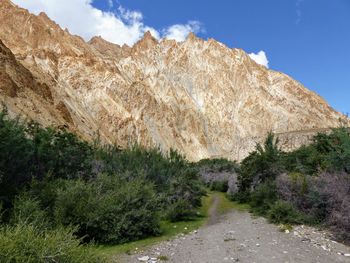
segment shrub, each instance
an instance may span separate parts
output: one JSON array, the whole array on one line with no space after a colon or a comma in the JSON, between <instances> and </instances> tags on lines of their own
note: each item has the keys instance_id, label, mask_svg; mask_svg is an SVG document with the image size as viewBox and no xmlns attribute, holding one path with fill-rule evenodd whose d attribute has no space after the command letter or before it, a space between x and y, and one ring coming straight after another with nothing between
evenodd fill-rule
<instances>
[{"instance_id":1,"label":"shrub","mask_svg":"<svg viewBox=\"0 0 350 263\"><path fill-rule=\"evenodd\" d=\"M287 171L299 173L309 175L317 175L320 170L325 169L327 166L324 154L321 154L317 149L314 144L310 144L312 145L303 146L291 152L285 153L283 155L282 162Z\"/></svg>"},{"instance_id":2,"label":"shrub","mask_svg":"<svg viewBox=\"0 0 350 263\"><path fill-rule=\"evenodd\" d=\"M15 195L31 180L31 173L29 168L32 160L33 149L31 141L26 138L25 127L18 119L12 120L8 119L7 112L3 110L0 114L0 192L0 202L2 202L5 208L9 208Z\"/></svg>"},{"instance_id":3,"label":"shrub","mask_svg":"<svg viewBox=\"0 0 350 263\"><path fill-rule=\"evenodd\" d=\"M237 179L237 174L239 171L239 165L235 162L224 159L204 159L200 161L194 165L199 172L200 175L207 187L214 191L226 192L231 195L238 190L236 185Z\"/></svg>"},{"instance_id":4,"label":"shrub","mask_svg":"<svg viewBox=\"0 0 350 263\"><path fill-rule=\"evenodd\" d=\"M302 222L302 220L301 216L294 207L294 206L289 203L282 201L279 200L274 203L270 208L268 212L268 217L270 222L274 223L291 224L297 224Z\"/></svg>"},{"instance_id":5,"label":"shrub","mask_svg":"<svg viewBox=\"0 0 350 263\"><path fill-rule=\"evenodd\" d=\"M193 169L189 168L180 172L177 177L173 178L170 184L170 188L167 194L167 200L168 210L167 214L169 219L173 221L186 220L189 214L194 214L196 208L201 206L201 197L206 193L199 179L198 173ZM176 215L177 211L180 214Z\"/></svg>"},{"instance_id":6,"label":"shrub","mask_svg":"<svg viewBox=\"0 0 350 263\"><path fill-rule=\"evenodd\" d=\"M345 173L337 173L333 174L329 173L324 173L320 175L317 179L316 177L313 189L318 195L323 197L322 200L323 200L322 204L325 215L325 222L333 231L338 238L350 242L350 175Z\"/></svg>"},{"instance_id":7,"label":"shrub","mask_svg":"<svg viewBox=\"0 0 350 263\"><path fill-rule=\"evenodd\" d=\"M107 262L106 260L98 256L87 246L80 245L80 240L76 239L73 234L74 231L70 229L60 228L49 231L44 231L30 224L25 224L21 223L14 226L6 226L0 228L0 262L9 263L15 262L38 263L60 262L71 263L100 263Z\"/></svg>"},{"instance_id":8,"label":"shrub","mask_svg":"<svg viewBox=\"0 0 350 263\"><path fill-rule=\"evenodd\" d=\"M23 193L16 197L12 211L12 215L10 221L12 225L16 225L22 223L31 224L35 226L41 227L45 227L48 225L47 214L41 209L39 201L30 197L28 194Z\"/></svg>"},{"instance_id":9,"label":"shrub","mask_svg":"<svg viewBox=\"0 0 350 263\"><path fill-rule=\"evenodd\" d=\"M213 192L214 191L224 192L224 193L228 191L228 180L224 180L220 181L213 181L210 186L210 188Z\"/></svg>"},{"instance_id":10,"label":"shrub","mask_svg":"<svg viewBox=\"0 0 350 263\"><path fill-rule=\"evenodd\" d=\"M258 214L261 215L266 215L271 206L274 204L277 199L277 193L275 183L271 181L265 181L267 182L261 184L251 193L250 198L250 204L253 212Z\"/></svg>"},{"instance_id":11,"label":"shrub","mask_svg":"<svg viewBox=\"0 0 350 263\"><path fill-rule=\"evenodd\" d=\"M159 149L146 149L136 145L128 149L122 150L115 146L100 146L97 140L95 144L87 143L75 135L64 130L51 128L43 128L35 123L25 124L18 120L10 120L4 110L0 115L0 204L4 206L6 213L2 218L3 222L12 226L25 223L43 228L54 229L57 225L76 226L76 234L85 241L95 240L102 243L120 243L138 239L159 233L159 217L167 215L173 220L179 220L190 218L201 204L201 197L206 193L194 165L189 164L185 158L173 149L164 155ZM221 160L216 165L222 169L232 169L232 162ZM227 182L214 187L227 188Z\"/></svg>"},{"instance_id":12,"label":"shrub","mask_svg":"<svg viewBox=\"0 0 350 263\"><path fill-rule=\"evenodd\" d=\"M350 133L348 129L344 128L339 128L334 130L329 136L328 135L331 147L329 152L327 156L327 160L329 164L328 170L333 171L343 172L350 173Z\"/></svg>"},{"instance_id":13,"label":"shrub","mask_svg":"<svg viewBox=\"0 0 350 263\"><path fill-rule=\"evenodd\" d=\"M75 135L64 130L60 130L49 128L45 129L34 123L29 123L27 130L28 135L31 139L33 143L34 151L32 163L32 172L40 179L44 177L47 173L51 173L55 178L71 178L84 177L91 175L92 149L88 143L81 140Z\"/></svg>"},{"instance_id":14,"label":"shrub","mask_svg":"<svg viewBox=\"0 0 350 263\"><path fill-rule=\"evenodd\" d=\"M307 194L309 193L310 181L309 176L304 175L300 173L291 173L289 174L283 174L279 175L276 179L276 183L278 195L281 199L290 203L291 203L300 209L307 209L308 206L307 201Z\"/></svg>"},{"instance_id":15,"label":"shrub","mask_svg":"<svg viewBox=\"0 0 350 263\"><path fill-rule=\"evenodd\" d=\"M239 166L235 161L231 161L223 158L216 158L212 159L203 159L193 165L200 171L204 171L221 172L238 172L239 170Z\"/></svg>"},{"instance_id":16,"label":"shrub","mask_svg":"<svg viewBox=\"0 0 350 263\"><path fill-rule=\"evenodd\" d=\"M136 176L141 173L145 175L145 179L154 183L157 192L165 192L169 190L170 180L178 175L182 170L187 169L187 161L179 154L175 151L171 150L168 154L164 156L159 149L146 149L135 144L133 147L123 150L113 147L105 147L97 150L96 159L102 161L102 172L109 174L112 174L116 172L121 173L128 171L131 176Z\"/></svg>"},{"instance_id":17,"label":"shrub","mask_svg":"<svg viewBox=\"0 0 350 263\"><path fill-rule=\"evenodd\" d=\"M281 152L278 146L278 141L272 133L269 133L263 145L257 144L255 152L253 152L241 162L241 172L238 177L238 186L239 190L235 197L239 201L248 201L250 193L262 183L273 180L283 171L283 167L281 161Z\"/></svg>"},{"instance_id":18,"label":"shrub","mask_svg":"<svg viewBox=\"0 0 350 263\"><path fill-rule=\"evenodd\" d=\"M55 216L58 222L67 226L71 224L78 227L77 233L80 237L84 237L85 241L94 240L101 243L112 243L116 244L139 239L151 235L157 235L159 232L159 218L157 212L157 201L152 186L140 178L129 181L118 176L113 176L101 175L97 179L90 182L84 182L80 180L72 181L67 181L64 188L58 189L55 207Z\"/></svg>"},{"instance_id":19,"label":"shrub","mask_svg":"<svg viewBox=\"0 0 350 263\"><path fill-rule=\"evenodd\" d=\"M175 222L185 220L189 220L193 219L196 215L196 214L193 208L186 200L180 199L169 205L167 215L167 219L171 221L171 222Z\"/></svg>"}]
</instances>

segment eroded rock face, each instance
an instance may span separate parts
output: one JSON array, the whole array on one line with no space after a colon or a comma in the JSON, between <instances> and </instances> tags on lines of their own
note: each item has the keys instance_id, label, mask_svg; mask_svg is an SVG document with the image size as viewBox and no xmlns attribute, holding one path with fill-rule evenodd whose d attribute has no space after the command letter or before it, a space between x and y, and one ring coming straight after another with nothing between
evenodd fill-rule
<instances>
[{"instance_id":1,"label":"eroded rock face","mask_svg":"<svg viewBox=\"0 0 350 263\"><path fill-rule=\"evenodd\" d=\"M226 157L232 159L242 159L253 149L256 141L260 141L269 130L285 135L284 147L289 149L307 141L310 132L337 126L342 115L332 109L323 99L283 73L273 71L257 64L242 50L229 48L213 39L205 41L192 34L183 42L165 40L157 41L148 32L134 47L114 45L97 36L88 42L63 30L43 13L36 16L6 0L0 0L0 38L3 42L1 49L9 48L7 57L12 61L9 74L9 66L0 58L0 98L13 113L20 113L45 125L65 125L89 140L98 132L103 140L123 146L136 142L148 146L158 146L166 152L169 148L176 148L191 160L213 157ZM22 70L33 80L19 85L15 78L21 78Z\"/></svg>"}]
</instances>

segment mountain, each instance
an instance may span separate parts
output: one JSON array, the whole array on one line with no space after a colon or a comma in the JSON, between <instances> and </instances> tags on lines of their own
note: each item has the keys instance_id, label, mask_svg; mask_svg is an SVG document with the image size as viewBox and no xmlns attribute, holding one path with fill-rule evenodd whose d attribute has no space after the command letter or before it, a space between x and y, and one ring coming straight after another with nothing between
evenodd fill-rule
<instances>
[{"instance_id":1,"label":"mountain","mask_svg":"<svg viewBox=\"0 0 350 263\"><path fill-rule=\"evenodd\" d=\"M319 96L285 74L271 70L257 64L241 49L232 49L212 39L206 41L190 34L184 43L168 40L156 40L149 32L132 47L113 44L95 36L88 42L62 29L44 13L36 16L6 0L0 0L0 91L0 101L6 105L10 113L25 116L44 125L64 126L87 139L93 139L98 133L103 141L117 144L123 147L135 142L148 146L159 146L164 152L174 147L191 160L214 157L226 157L232 159L242 159L252 150L256 142L261 141L270 130L281 135L284 149L291 149L306 143L315 132L338 126L343 115L335 111Z\"/></svg>"}]
</instances>

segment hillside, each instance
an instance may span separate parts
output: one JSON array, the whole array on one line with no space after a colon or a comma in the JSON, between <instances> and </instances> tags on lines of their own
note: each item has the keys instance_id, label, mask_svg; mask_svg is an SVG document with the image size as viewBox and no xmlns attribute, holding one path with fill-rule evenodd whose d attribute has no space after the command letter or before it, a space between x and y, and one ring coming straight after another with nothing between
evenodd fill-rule
<instances>
[{"instance_id":1,"label":"hillside","mask_svg":"<svg viewBox=\"0 0 350 263\"><path fill-rule=\"evenodd\" d=\"M1 50L0 79L0 99L8 108L11 115L21 114L44 125L64 126L88 139L93 139L98 132L102 140L125 147L135 142L145 146L159 146L164 152L174 147L192 161L212 157L225 157L231 159L242 159L251 151L257 141L261 141L269 131L285 134L282 144L287 149L293 149L306 142L315 131L337 126L342 115L334 110L319 96L285 74L271 70L257 64L241 49L232 49L212 39L206 41L190 34L185 42L157 40L148 33L132 47L112 44L96 36L88 42L62 29L43 13L36 16L6 0L1 0L0 5L0 30Z\"/></svg>"}]
</instances>

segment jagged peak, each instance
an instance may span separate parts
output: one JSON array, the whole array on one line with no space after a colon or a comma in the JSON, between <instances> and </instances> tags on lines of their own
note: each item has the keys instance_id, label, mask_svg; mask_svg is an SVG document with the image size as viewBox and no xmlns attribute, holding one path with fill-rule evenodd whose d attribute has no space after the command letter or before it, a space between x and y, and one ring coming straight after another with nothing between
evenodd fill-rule
<instances>
[{"instance_id":1,"label":"jagged peak","mask_svg":"<svg viewBox=\"0 0 350 263\"><path fill-rule=\"evenodd\" d=\"M99 35L100 36L94 36L88 41L89 43L92 42L96 42L96 41L100 42L101 40L101 42L105 40Z\"/></svg>"},{"instance_id":2,"label":"jagged peak","mask_svg":"<svg viewBox=\"0 0 350 263\"><path fill-rule=\"evenodd\" d=\"M187 37L186 40L187 41L204 41L203 39L196 36L194 32L190 32Z\"/></svg>"},{"instance_id":3,"label":"jagged peak","mask_svg":"<svg viewBox=\"0 0 350 263\"><path fill-rule=\"evenodd\" d=\"M7 3L10 4L15 7L16 5L10 0L2 0L2 1Z\"/></svg>"},{"instance_id":4,"label":"jagged peak","mask_svg":"<svg viewBox=\"0 0 350 263\"><path fill-rule=\"evenodd\" d=\"M145 40L149 40L153 41L158 42L156 38L152 35L152 34L149 30L145 32L143 38Z\"/></svg>"},{"instance_id":5,"label":"jagged peak","mask_svg":"<svg viewBox=\"0 0 350 263\"><path fill-rule=\"evenodd\" d=\"M120 45L110 42L106 40L101 36L95 36L91 38L88 42L88 43L93 45L97 44L102 45L118 47L120 48Z\"/></svg>"},{"instance_id":6,"label":"jagged peak","mask_svg":"<svg viewBox=\"0 0 350 263\"><path fill-rule=\"evenodd\" d=\"M42 17L46 19L51 20L45 12L40 12L38 16L41 17Z\"/></svg>"},{"instance_id":7,"label":"jagged peak","mask_svg":"<svg viewBox=\"0 0 350 263\"><path fill-rule=\"evenodd\" d=\"M29 11L25 9L20 7L14 3L10 0L0 0L0 8L18 8L29 12Z\"/></svg>"},{"instance_id":8,"label":"jagged peak","mask_svg":"<svg viewBox=\"0 0 350 263\"><path fill-rule=\"evenodd\" d=\"M158 44L158 40L154 37L153 36L150 31L146 31L148 32L145 32L143 38L142 38L137 42L134 44L133 49L136 50L140 50L138 49L144 50L148 49Z\"/></svg>"},{"instance_id":9,"label":"jagged peak","mask_svg":"<svg viewBox=\"0 0 350 263\"><path fill-rule=\"evenodd\" d=\"M122 46L122 49L127 50L131 48L130 46L124 43Z\"/></svg>"}]
</instances>

